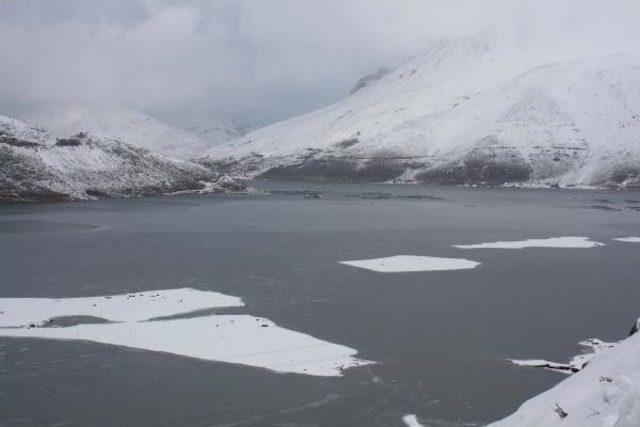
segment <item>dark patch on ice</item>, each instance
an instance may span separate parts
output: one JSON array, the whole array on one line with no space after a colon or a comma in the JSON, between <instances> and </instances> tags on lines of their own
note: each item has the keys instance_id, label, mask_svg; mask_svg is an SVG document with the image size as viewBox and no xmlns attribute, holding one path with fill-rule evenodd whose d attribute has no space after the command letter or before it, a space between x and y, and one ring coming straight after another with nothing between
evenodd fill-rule
<instances>
[{"instance_id":1,"label":"dark patch on ice","mask_svg":"<svg viewBox=\"0 0 640 427\"><path fill-rule=\"evenodd\" d=\"M196 318L201 317L205 317L213 315L221 315L242 314L246 314L246 307L217 307L215 308L207 308L199 310L182 313L179 313L166 316L155 317L147 320L148 321L160 321L175 320Z\"/></svg>"},{"instance_id":2,"label":"dark patch on ice","mask_svg":"<svg viewBox=\"0 0 640 427\"><path fill-rule=\"evenodd\" d=\"M622 209L614 207L612 207L608 205L590 205L586 208L597 210L614 212L618 212L622 211Z\"/></svg>"},{"instance_id":3,"label":"dark patch on ice","mask_svg":"<svg viewBox=\"0 0 640 427\"><path fill-rule=\"evenodd\" d=\"M99 228L99 226L90 224L60 223L44 221L24 220L4 220L0 222L0 234L15 234L48 232L78 230L90 230Z\"/></svg>"},{"instance_id":4,"label":"dark patch on ice","mask_svg":"<svg viewBox=\"0 0 640 427\"><path fill-rule=\"evenodd\" d=\"M79 315L77 316L64 316L53 318L48 320L43 324L37 326L33 324L28 327L41 327L45 328L52 327L70 327L85 324L100 324L115 323L103 318L85 315Z\"/></svg>"}]
</instances>

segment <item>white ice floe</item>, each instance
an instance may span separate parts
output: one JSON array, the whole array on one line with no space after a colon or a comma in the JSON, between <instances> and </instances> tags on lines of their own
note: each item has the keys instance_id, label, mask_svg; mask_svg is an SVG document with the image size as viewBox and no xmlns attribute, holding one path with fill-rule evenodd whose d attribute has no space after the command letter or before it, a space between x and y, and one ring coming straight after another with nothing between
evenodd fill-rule
<instances>
[{"instance_id":1,"label":"white ice floe","mask_svg":"<svg viewBox=\"0 0 640 427\"><path fill-rule=\"evenodd\" d=\"M599 242L593 241L588 237L554 237L556 238L536 239L530 239L519 241L502 241L465 245L454 245L454 247L461 249L513 249L536 248L591 248L599 246L604 246L604 244Z\"/></svg>"},{"instance_id":2,"label":"white ice floe","mask_svg":"<svg viewBox=\"0 0 640 427\"><path fill-rule=\"evenodd\" d=\"M171 320L101 324L85 324L69 327L9 328L0 330L1 336L41 338L64 340L83 340L139 349L163 352L199 359L260 367L280 372L325 376L340 376L343 369L372 363L355 358L356 350L317 339L308 335L282 328L268 320L246 315L212 315L201 317Z\"/></svg>"},{"instance_id":3,"label":"white ice floe","mask_svg":"<svg viewBox=\"0 0 640 427\"><path fill-rule=\"evenodd\" d=\"M613 240L622 242L635 243L640 243L640 237L636 237L630 236L631 237L618 238L614 238Z\"/></svg>"},{"instance_id":4,"label":"white ice floe","mask_svg":"<svg viewBox=\"0 0 640 427\"><path fill-rule=\"evenodd\" d=\"M433 271L452 270L473 269L482 263L466 259L450 258L445 258L421 256L398 255L390 257L364 260L344 261L339 262L342 264L384 273L399 272L410 272Z\"/></svg>"},{"instance_id":5,"label":"white ice floe","mask_svg":"<svg viewBox=\"0 0 640 427\"><path fill-rule=\"evenodd\" d=\"M425 427L419 421L416 415L412 414L407 415L403 416L402 420L407 427Z\"/></svg>"},{"instance_id":6,"label":"white ice floe","mask_svg":"<svg viewBox=\"0 0 640 427\"><path fill-rule=\"evenodd\" d=\"M587 364L594 356L598 352L609 349L615 346L618 343L611 343L600 341L602 340L592 338L579 343L581 346L588 347L591 351L587 353L582 353L573 357L568 363L558 363L542 359L522 360L509 359L510 362L519 366L539 368L567 374L572 374L579 371L584 368Z\"/></svg>"},{"instance_id":7,"label":"white ice floe","mask_svg":"<svg viewBox=\"0 0 640 427\"><path fill-rule=\"evenodd\" d=\"M280 327L270 320L246 315L206 315L197 317L157 320L148 319L189 313L201 309L221 307L235 307L243 305L241 299L213 292L207 292L190 289L177 289L166 291L147 292L107 297L77 298L51 300L36 298L18 298L0 299L0 305L3 309L0 336L38 338L61 340L82 340L125 347L169 353L199 359L245 365L269 369L278 372L303 374L319 376L340 376L344 369L374 363L356 358L357 350L321 340L305 334ZM115 323L86 324L64 327L24 327L24 325L44 325L48 319L66 316L93 316L115 321Z\"/></svg>"},{"instance_id":8,"label":"white ice floe","mask_svg":"<svg viewBox=\"0 0 640 427\"><path fill-rule=\"evenodd\" d=\"M586 367L563 381L553 388L525 402L513 415L491 425L495 427L527 427L531 426L562 427L632 427L640 425L640 334L636 333L612 348L597 352Z\"/></svg>"},{"instance_id":9,"label":"white ice floe","mask_svg":"<svg viewBox=\"0 0 640 427\"><path fill-rule=\"evenodd\" d=\"M225 307L240 307L245 305L240 298L213 292L202 291L190 288L140 292L110 296L55 299L41 298L0 298L0 327L17 327L31 325L39 326L56 317L73 316L90 316L113 321L140 321L160 317L212 308Z\"/></svg>"}]
</instances>

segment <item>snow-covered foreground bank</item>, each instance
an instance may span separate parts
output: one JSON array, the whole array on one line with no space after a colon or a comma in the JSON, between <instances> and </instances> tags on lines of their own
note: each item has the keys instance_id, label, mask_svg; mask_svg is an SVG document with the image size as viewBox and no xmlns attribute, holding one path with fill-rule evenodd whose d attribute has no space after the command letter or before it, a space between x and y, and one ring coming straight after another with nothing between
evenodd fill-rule
<instances>
[{"instance_id":1,"label":"snow-covered foreground bank","mask_svg":"<svg viewBox=\"0 0 640 427\"><path fill-rule=\"evenodd\" d=\"M513 415L491 425L495 427L557 426L594 427L635 427L640 425L640 334L636 333L612 348L596 352L586 367L549 390L525 402Z\"/></svg>"},{"instance_id":2,"label":"snow-covered foreground bank","mask_svg":"<svg viewBox=\"0 0 640 427\"><path fill-rule=\"evenodd\" d=\"M374 259L362 260L344 261L340 262L341 264L384 273L407 272L435 271L454 270L472 269L482 264L472 260L452 258L444 258L424 256L397 255L389 257Z\"/></svg>"},{"instance_id":3,"label":"snow-covered foreground bank","mask_svg":"<svg viewBox=\"0 0 640 427\"><path fill-rule=\"evenodd\" d=\"M246 365L269 369L278 372L325 376L341 376L343 369L374 363L354 357L358 350L317 339L309 335L279 327L270 320L247 315L224 315L210 314L196 317L159 320L149 320L154 318L183 315L203 309L244 306L242 299L217 293L185 289L175 289L102 297L58 299L28 298L16 298L0 299L0 336L90 341L99 343L167 353L206 360ZM35 327L61 318L74 316L90 316L108 322L98 324L76 319L76 325L65 327Z\"/></svg>"},{"instance_id":4,"label":"snow-covered foreground bank","mask_svg":"<svg viewBox=\"0 0 640 427\"><path fill-rule=\"evenodd\" d=\"M513 249L536 248L591 248L605 245L602 243L593 241L588 237L556 237L558 238L535 239L530 239L519 241L502 241L465 245L454 245L454 247L461 249Z\"/></svg>"}]
</instances>

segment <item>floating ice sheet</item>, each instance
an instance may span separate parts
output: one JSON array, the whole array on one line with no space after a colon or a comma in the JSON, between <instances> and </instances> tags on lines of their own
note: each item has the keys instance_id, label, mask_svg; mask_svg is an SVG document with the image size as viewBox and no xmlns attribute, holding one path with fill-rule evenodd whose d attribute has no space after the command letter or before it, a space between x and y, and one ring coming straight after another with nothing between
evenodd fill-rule
<instances>
[{"instance_id":1,"label":"floating ice sheet","mask_svg":"<svg viewBox=\"0 0 640 427\"><path fill-rule=\"evenodd\" d=\"M631 237L618 238L614 238L613 240L622 242L635 243L640 243L640 237L636 237L630 236Z\"/></svg>"},{"instance_id":2,"label":"floating ice sheet","mask_svg":"<svg viewBox=\"0 0 640 427\"><path fill-rule=\"evenodd\" d=\"M240 307L245 305L240 298L213 292L202 291L190 288L141 292L110 296L56 299L40 298L0 298L0 327L15 327L31 325L39 326L53 318L67 316L89 316L101 318L113 321L137 321L212 308L225 307Z\"/></svg>"},{"instance_id":3,"label":"floating ice sheet","mask_svg":"<svg viewBox=\"0 0 640 427\"><path fill-rule=\"evenodd\" d=\"M345 368L374 363L354 357L358 350L324 341L305 334L280 327L270 320L246 315L210 315L180 319L146 320L152 318L182 314L205 308L243 306L242 301L238 298L212 292L197 291L192 289L175 290L139 293L109 297L76 298L52 300L36 298L18 298L0 299L3 319L0 336L38 338L61 340L81 340L139 349L163 352L200 359L259 367L285 373L294 373L321 376L340 376ZM93 316L115 321L117 323L95 324L82 324L66 327L24 327L24 325L45 324L48 319L68 316Z\"/></svg>"},{"instance_id":4,"label":"floating ice sheet","mask_svg":"<svg viewBox=\"0 0 640 427\"><path fill-rule=\"evenodd\" d=\"M554 237L556 238L536 239L530 239L519 241L500 241L466 245L454 245L454 247L461 249L513 249L536 248L591 248L599 246L604 246L604 244L599 242L593 241L588 237Z\"/></svg>"},{"instance_id":5,"label":"floating ice sheet","mask_svg":"<svg viewBox=\"0 0 640 427\"><path fill-rule=\"evenodd\" d=\"M452 270L473 269L481 264L478 262L466 259L450 258L445 258L422 256L396 255L391 257L363 260L345 261L339 262L342 264L384 273L401 272L410 272L433 271Z\"/></svg>"}]
</instances>

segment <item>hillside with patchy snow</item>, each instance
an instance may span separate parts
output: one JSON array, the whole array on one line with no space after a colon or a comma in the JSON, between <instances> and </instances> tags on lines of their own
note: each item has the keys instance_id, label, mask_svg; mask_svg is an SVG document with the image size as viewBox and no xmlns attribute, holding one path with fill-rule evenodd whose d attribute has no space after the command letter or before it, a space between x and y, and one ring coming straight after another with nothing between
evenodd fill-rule
<instances>
[{"instance_id":1,"label":"hillside with patchy snow","mask_svg":"<svg viewBox=\"0 0 640 427\"><path fill-rule=\"evenodd\" d=\"M82 132L105 138L119 139L136 146L144 148L170 156L185 159L197 157L212 146L211 142L186 131L169 125L155 118L143 113L129 108L117 106L88 106L66 105L50 105L25 112L20 115L20 119L38 126L42 126L56 137L65 137Z\"/></svg>"},{"instance_id":2,"label":"hillside with patchy snow","mask_svg":"<svg viewBox=\"0 0 640 427\"><path fill-rule=\"evenodd\" d=\"M68 201L89 199L99 197L125 197L162 194L184 191L223 191L227 189L236 190L242 187L226 176L211 171L203 166L182 160L178 160L137 147L115 139L86 134L79 134L63 138L55 138L40 128L0 115L0 202Z\"/></svg>"},{"instance_id":3,"label":"hillside with patchy snow","mask_svg":"<svg viewBox=\"0 0 640 427\"><path fill-rule=\"evenodd\" d=\"M500 185L513 183L527 185L639 186L640 179L640 55L617 53L613 45L610 50L569 49L531 43L528 38L505 38L490 30L473 36L441 42L394 71L378 75L342 101L318 111L263 128L211 150L206 162L225 166L228 170L247 175L277 178L310 178L339 180L398 181L423 183Z\"/></svg>"}]
</instances>

